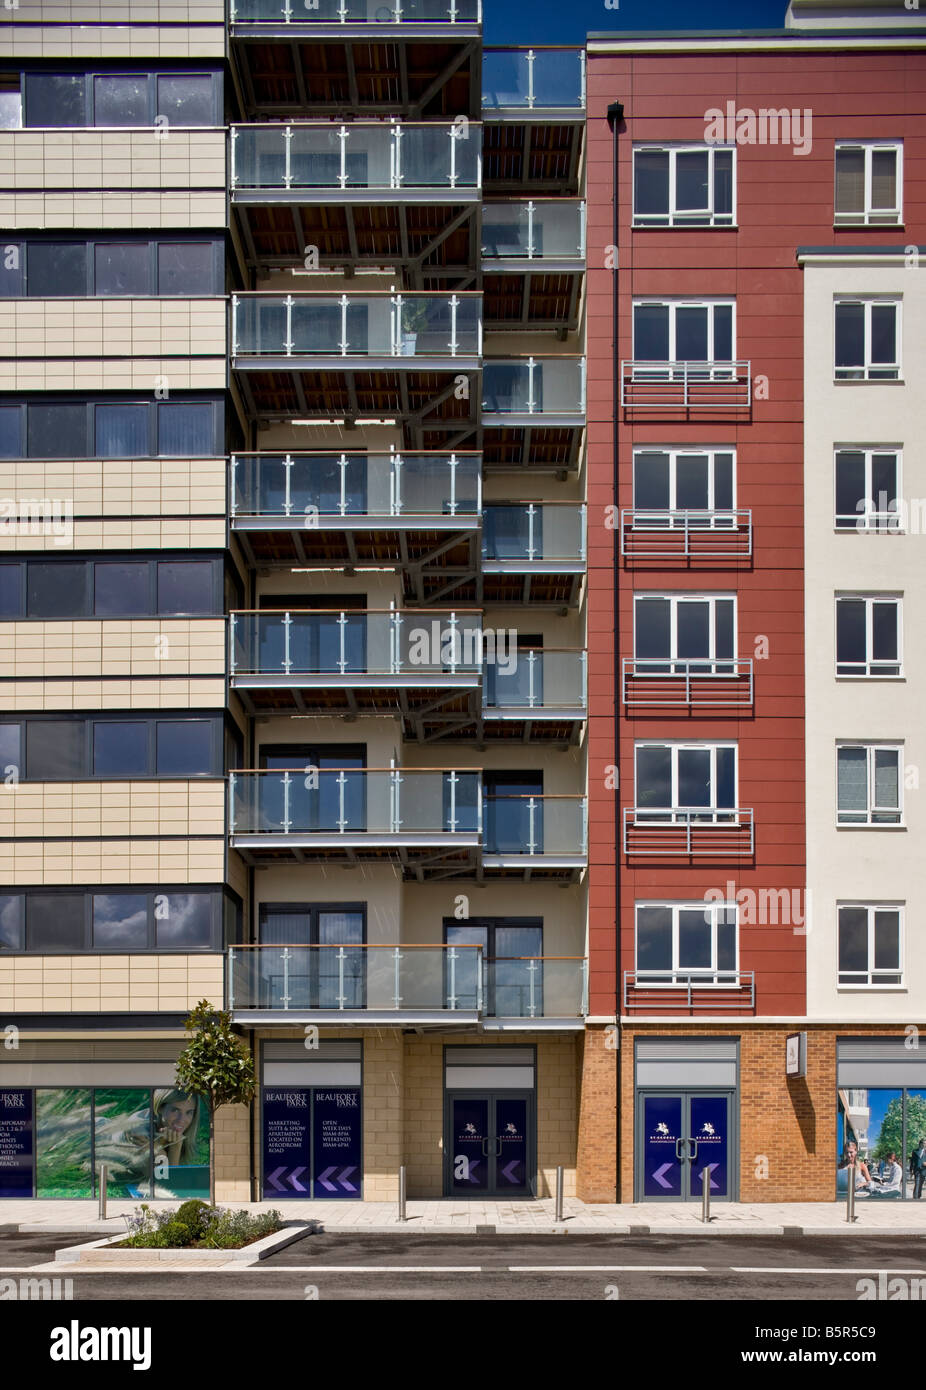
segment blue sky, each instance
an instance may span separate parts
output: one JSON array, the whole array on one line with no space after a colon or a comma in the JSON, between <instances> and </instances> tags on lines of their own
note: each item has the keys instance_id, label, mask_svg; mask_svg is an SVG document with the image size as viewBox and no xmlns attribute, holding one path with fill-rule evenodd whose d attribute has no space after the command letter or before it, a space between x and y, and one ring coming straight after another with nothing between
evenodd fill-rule
<instances>
[{"instance_id":1,"label":"blue sky","mask_svg":"<svg viewBox=\"0 0 926 1390\"><path fill-rule=\"evenodd\" d=\"M587 33L626 30L675 30L769 28L781 28L788 0L703 0L699 3L689 0L611 0L620 7L607 9L603 0L483 0L484 42L488 44L582 44Z\"/></svg>"}]
</instances>

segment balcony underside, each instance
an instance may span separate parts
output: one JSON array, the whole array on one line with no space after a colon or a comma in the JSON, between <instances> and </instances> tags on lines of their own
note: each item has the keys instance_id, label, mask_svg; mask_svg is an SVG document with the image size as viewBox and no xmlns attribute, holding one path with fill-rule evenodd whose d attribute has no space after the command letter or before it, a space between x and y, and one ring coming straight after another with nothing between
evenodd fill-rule
<instances>
[{"instance_id":1,"label":"balcony underside","mask_svg":"<svg viewBox=\"0 0 926 1390\"><path fill-rule=\"evenodd\" d=\"M308 1009L280 1010L254 1008L256 1009L232 1009L232 1023L244 1027L293 1028L311 1024L333 1028L399 1026L413 1027L418 1032L444 1032L449 1030L469 1034L509 1032L572 1032L584 1030L585 1024L582 1017L485 1018L475 1011L456 1010L452 1011L407 1009L325 1010Z\"/></svg>"},{"instance_id":2,"label":"balcony underside","mask_svg":"<svg viewBox=\"0 0 926 1390\"><path fill-rule=\"evenodd\" d=\"M437 188L392 190L356 189L341 190L319 189L312 193L302 190L243 189L232 192L232 205L251 268L304 268L305 247L318 247L320 270L388 265L403 269L406 288L430 293L476 288L477 223L480 192L470 188L453 193ZM299 286L312 282L299 280Z\"/></svg>"},{"instance_id":3,"label":"balcony underside","mask_svg":"<svg viewBox=\"0 0 926 1390\"><path fill-rule=\"evenodd\" d=\"M517 425L498 423L503 417L495 416L490 423L483 422L480 444L484 468L520 469L529 467L532 471L566 473L577 471L580 462L584 432L584 416L569 417L570 422L565 425L547 423L537 416Z\"/></svg>"},{"instance_id":4,"label":"balcony underside","mask_svg":"<svg viewBox=\"0 0 926 1390\"><path fill-rule=\"evenodd\" d=\"M580 166L584 135L585 112L561 112L512 110L483 110L483 189L486 194L533 193L548 192L566 196L578 195Z\"/></svg>"},{"instance_id":5,"label":"balcony underside","mask_svg":"<svg viewBox=\"0 0 926 1390\"><path fill-rule=\"evenodd\" d=\"M231 688L237 692L250 715L271 711L315 715L372 715L400 717L413 729L423 730L425 726L474 723L480 717L482 704L481 677L477 674L455 675L448 673L424 675L403 673L375 675L330 672L316 675L236 675L231 678Z\"/></svg>"},{"instance_id":6,"label":"balcony underside","mask_svg":"<svg viewBox=\"0 0 926 1390\"><path fill-rule=\"evenodd\" d=\"M393 864L407 880L425 881L475 876L480 853L477 835L437 834L425 836L378 835L374 840L369 834L344 835L320 832L315 834L263 832L259 834L231 834L229 843L248 865L319 864L339 865L345 869L362 864Z\"/></svg>"},{"instance_id":7,"label":"balcony underside","mask_svg":"<svg viewBox=\"0 0 926 1390\"><path fill-rule=\"evenodd\" d=\"M484 561L480 578L480 589L476 596L477 602L516 606L524 605L576 607L580 600L585 569L585 563L572 560L554 561L523 562L511 561Z\"/></svg>"},{"instance_id":8,"label":"balcony underside","mask_svg":"<svg viewBox=\"0 0 926 1390\"><path fill-rule=\"evenodd\" d=\"M482 76L479 25L461 26L448 33L448 25L361 26L346 31L344 25L311 22L294 35L292 24L233 24L230 29L229 57L240 83L249 119L303 115L310 108L313 116L401 116L407 119L453 118L462 113L475 120L480 113Z\"/></svg>"},{"instance_id":9,"label":"balcony underside","mask_svg":"<svg viewBox=\"0 0 926 1390\"><path fill-rule=\"evenodd\" d=\"M399 371L394 360L380 369L351 357L342 359L328 370L315 361L299 365L294 359L279 358L268 361L252 358L234 360L235 380L243 398L250 420L260 425L300 419L344 419L349 424L359 418L386 418L399 420L403 429L402 448L423 451L475 447L478 403L478 373L472 359L448 359L448 366L440 371L430 363L425 367L407 358ZM459 378L468 381L468 398L459 399Z\"/></svg>"},{"instance_id":10,"label":"balcony underside","mask_svg":"<svg viewBox=\"0 0 926 1390\"><path fill-rule=\"evenodd\" d=\"M514 263L503 271L496 263L488 262L483 264L483 322L485 331L523 331L556 329L558 337L563 338L567 332L577 330L580 293L585 267L567 263L560 267L541 261L518 264Z\"/></svg>"}]
</instances>

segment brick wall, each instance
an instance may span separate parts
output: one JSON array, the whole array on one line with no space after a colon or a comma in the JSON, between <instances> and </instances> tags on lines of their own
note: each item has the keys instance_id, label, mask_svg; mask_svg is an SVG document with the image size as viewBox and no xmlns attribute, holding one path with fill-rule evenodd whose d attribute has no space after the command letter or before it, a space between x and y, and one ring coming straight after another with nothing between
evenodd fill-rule
<instances>
[{"instance_id":1,"label":"brick wall","mask_svg":"<svg viewBox=\"0 0 926 1390\"><path fill-rule=\"evenodd\" d=\"M578 1086L579 1108L577 1172L577 1194L582 1200L590 1202L613 1202L617 1200L617 1100L619 1051L606 1045L615 1036L602 1027L588 1027L578 1049Z\"/></svg>"}]
</instances>

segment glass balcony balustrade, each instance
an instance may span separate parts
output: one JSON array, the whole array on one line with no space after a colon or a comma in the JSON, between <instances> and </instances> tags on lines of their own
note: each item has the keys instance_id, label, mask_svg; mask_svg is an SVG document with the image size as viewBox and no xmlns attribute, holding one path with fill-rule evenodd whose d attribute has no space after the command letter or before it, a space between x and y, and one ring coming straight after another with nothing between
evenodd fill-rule
<instances>
[{"instance_id":1,"label":"glass balcony balustrade","mask_svg":"<svg viewBox=\"0 0 926 1390\"><path fill-rule=\"evenodd\" d=\"M391 0L390 4L379 0L230 0L229 19L232 24L247 24L288 25L294 29L337 25L345 27L360 26L371 30L374 26L408 25L479 25L482 19L482 0Z\"/></svg>"},{"instance_id":2,"label":"glass balcony balustrade","mask_svg":"<svg viewBox=\"0 0 926 1390\"><path fill-rule=\"evenodd\" d=\"M482 102L484 111L503 110L563 110L579 114L585 109L585 55L583 50L572 48L544 49L488 49L483 54Z\"/></svg>"},{"instance_id":3,"label":"glass balcony balustrade","mask_svg":"<svg viewBox=\"0 0 926 1390\"><path fill-rule=\"evenodd\" d=\"M518 360L488 360L484 362L482 379L483 391L482 408L484 416L517 417L522 416L575 419L582 420L585 412L585 358L530 358Z\"/></svg>"},{"instance_id":4,"label":"glass balcony balustrade","mask_svg":"<svg viewBox=\"0 0 926 1390\"><path fill-rule=\"evenodd\" d=\"M492 261L540 262L538 269L542 269L544 260L575 261L579 265L585 261L585 204L577 201L539 199L518 202L484 203L482 215L482 254L486 270L492 270Z\"/></svg>"},{"instance_id":5,"label":"glass balcony balustrade","mask_svg":"<svg viewBox=\"0 0 926 1390\"><path fill-rule=\"evenodd\" d=\"M344 195L417 190L446 193L451 191L477 193L481 182L481 125L464 121L451 123L355 123L338 125L330 122L232 125L229 136L229 163L231 196L257 191L302 193L304 202L333 192Z\"/></svg>"},{"instance_id":6,"label":"glass balcony balustrade","mask_svg":"<svg viewBox=\"0 0 926 1390\"><path fill-rule=\"evenodd\" d=\"M479 357L482 346L481 295L302 294L298 295L251 294L232 297L232 358L342 359L346 364L352 359L438 359Z\"/></svg>"}]
</instances>

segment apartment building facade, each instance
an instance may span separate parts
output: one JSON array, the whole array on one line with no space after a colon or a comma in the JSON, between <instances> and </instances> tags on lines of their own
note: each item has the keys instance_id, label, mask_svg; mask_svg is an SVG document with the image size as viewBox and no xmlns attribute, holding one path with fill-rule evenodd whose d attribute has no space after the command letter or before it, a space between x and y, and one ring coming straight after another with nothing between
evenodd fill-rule
<instances>
[{"instance_id":1,"label":"apartment building facade","mask_svg":"<svg viewBox=\"0 0 926 1390\"><path fill-rule=\"evenodd\" d=\"M916 654L900 664L900 608L917 606L918 542L895 522L878 534L868 475L892 494L881 510L900 512L899 450L910 452L914 490L923 429L915 382L918 359L916 244L922 241L923 20L880 6L861 23L837 5L792 5L781 33L589 36L589 491L618 530L616 587L590 569L589 625L612 613L618 653L611 688L590 691L590 740L615 709L620 793L591 818L591 896L595 895L596 837L620 847L618 939L614 964L621 994L620 1192L622 1200L699 1200L706 1175L716 1199L831 1200L846 1187L845 1153L853 1137L878 1171L890 1148L908 1156L922 1137L923 1064L916 1046L924 980L915 924L901 936L905 903L916 913L915 794L899 811L906 743L915 743Z\"/></svg>"},{"instance_id":2,"label":"apartment building facade","mask_svg":"<svg viewBox=\"0 0 926 1390\"><path fill-rule=\"evenodd\" d=\"M4 806L2 999L8 1044L3 1054L4 1196L93 1196L105 1161L114 1196L192 1196L207 1190L208 1124L199 1104L172 1086L186 1012L201 997L227 1008L253 1051L259 1084L255 1105L219 1111L216 1137L219 1198L394 1199L405 1163L409 1196L549 1194L558 1165L575 1191L587 1004L584 281L584 54L483 51L476 0L396 6L157 0L148 6L75 0L4 12L0 26L4 251L1 411L4 492L18 500L2 537Z\"/></svg>"}]
</instances>

